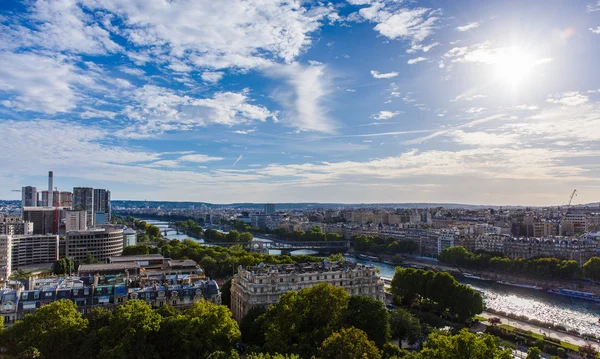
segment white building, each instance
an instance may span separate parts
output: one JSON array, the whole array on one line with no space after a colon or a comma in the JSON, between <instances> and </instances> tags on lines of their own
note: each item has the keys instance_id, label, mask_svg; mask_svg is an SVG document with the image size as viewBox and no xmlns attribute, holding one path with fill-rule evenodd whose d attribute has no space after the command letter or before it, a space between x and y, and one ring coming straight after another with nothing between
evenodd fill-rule
<instances>
[{"instance_id":1,"label":"white building","mask_svg":"<svg viewBox=\"0 0 600 359\"><path fill-rule=\"evenodd\" d=\"M59 237L56 235L0 235L0 277L6 278L10 276L11 272L23 266L51 263L57 260L59 255Z\"/></svg>"},{"instance_id":2,"label":"white building","mask_svg":"<svg viewBox=\"0 0 600 359\"><path fill-rule=\"evenodd\" d=\"M95 228L85 231L76 231L68 232L65 237L65 256L76 261L85 260L90 253L97 261L103 261L112 256L117 256L122 255L124 239L123 229L101 228Z\"/></svg>"},{"instance_id":3,"label":"white building","mask_svg":"<svg viewBox=\"0 0 600 359\"><path fill-rule=\"evenodd\" d=\"M65 218L65 230L67 233L73 231L84 231L88 228L86 227L87 221L87 215L86 211L82 210L64 210Z\"/></svg>"},{"instance_id":4,"label":"white building","mask_svg":"<svg viewBox=\"0 0 600 359\"><path fill-rule=\"evenodd\" d=\"M441 251L447 248L454 246L454 242L456 237L455 233L451 231L441 231L437 239L438 251L438 256L441 252Z\"/></svg>"},{"instance_id":5,"label":"white building","mask_svg":"<svg viewBox=\"0 0 600 359\"><path fill-rule=\"evenodd\" d=\"M268 265L262 264L245 268L240 266L237 273L233 278L231 290L231 309L235 319L239 322L251 308L258 306L268 306L277 302L282 294L291 290L299 290L312 287L318 284L325 283L344 288L351 295L361 295L368 296L384 302L384 285L374 266L368 266L356 263L344 262L329 262L325 259L323 262L274 265Z\"/></svg>"}]
</instances>

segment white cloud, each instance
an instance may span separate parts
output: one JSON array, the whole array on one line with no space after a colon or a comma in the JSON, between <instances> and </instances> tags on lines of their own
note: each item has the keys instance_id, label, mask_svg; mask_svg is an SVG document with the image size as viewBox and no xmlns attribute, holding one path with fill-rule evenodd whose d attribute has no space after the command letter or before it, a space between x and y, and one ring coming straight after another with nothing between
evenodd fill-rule
<instances>
[{"instance_id":1,"label":"white cloud","mask_svg":"<svg viewBox=\"0 0 600 359\"><path fill-rule=\"evenodd\" d=\"M551 95L547 100L547 102L564 105L569 106L578 106L588 102L589 98L587 95L582 94L577 91L573 91L569 92L565 92L560 94Z\"/></svg>"},{"instance_id":2,"label":"white cloud","mask_svg":"<svg viewBox=\"0 0 600 359\"><path fill-rule=\"evenodd\" d=\"M434 43L427 45L417 44L413 44L410 49L409 49L405 52L411 54L419 51L428 52L433 48L441 44L438 42L434 42Z\"/></svg>"},{"instance_id":3,"label":"white cloud","mask_svg":"<svg viewBox=\"0 0 600 359\"><path fill-rule=\"evenodd\" d=\"M82 75L78 74L78 69L67 61L66 57L58 56L46 56L29 53L17 53L0 52L0 91L8 93L10 100L10 105L20 110L27 110L47 113L51 114L68 111L76 107L78 99L75 87L83 81L89 81Z\"/></svg>"},{"instance_id":4,"label":"white cloud","mask_svg":"<svg viewBox=\"0 0 600 359\"><path fill-rule=\"evenodd\" d=\"M465 112L469 114L477 114L482 112L486 109L485 108L479 107L471 107L473 108L466 109Z\"/></svg>"},{"instance_id":5,"label":"white cloud","mask_svg":"<svg viewBox=\"0 0 600 359\"><path fill-rule=\"evenodd\" d=\"M376 120L387 120L392 118L395 117L401 113L402 112L396 111L395 112L382 110L375 114L370 117Z\"/></svg>"},{"instance_id":6,"label":"white cloud","mask_svg":"<svg viewBox=\"0 0 600 359\"><path fill-rule=\"evenodd\" d=\"M595 34L600 34L600 26L599 26L595 28L589 28L589 30Z\"/></svg>"},{"instance_id":7,"label":"white cloud","mask_svg":"<svg viewBox=\"0 0 600 359\"><path fill-rule=\"evenodd\" d=\"M431 35L437 27L440 11L427 8L416 8L412 9L399 7L397 2L375 2L369 7L360 9L358 13L363 19L377 24L374 29L384 36L390 39L402 39L417 43L421 42Z\"/></svg>"},{"instance_id":8,"label":"white cloud","mask_svg":"<svg viewBox=\"0 0 600 359\"><path fill-rule=\"evenodd\" d=\"M243 155L240 155L235 161L232 166L233 168L243 157Z\"/></svg>"},{"instance_id":9,"label":"white cloud","mask_svg":"<svg viewBox=\"0 0 600 359\"><path fill-rule=\"evenodd\" d=\"M494 147L499 146L512 145L517 143L517 135L510 133L496 134L482 131L470 132L465 132L461 130L457 130L449 133L450 136L453 137L454 141L460 144L481 147Z\"/></svg>"},{"instance_id":10,"label":"white cloud","mask_svg":"<svg viewBox=\"0 0 600 359\"><path fill-rule=\"evenodd\" d=\"M465 93L464 94L458 95L454 100L450 100L450 102L455 102L459 100L470 101L480 98L487 98L487 95L477 94L473 95L469 95Z\"/></svg>"},{"instance_id":11,"label":"white cloud","mask_svg":"<svg viewBox=\"0 0 600 359\"><path fill-rule=\"evenodd\" d=\"M220 161L224 159L223 157L212 157L207 155L201 154L190 154L178 158L177 160L180 162L187 162L202 163L214 161Z\"/></svg>"},{"instance_id":12,"label":"white cloud","mask_svg":"<svg viewBox=\"0 0 600 359\"><path fill-rule=\"evenodd\" d=\"M471 30L476 28L480 26L480 23L478 22L471 22L466 25L456 27L455 29L458 31L463 32Z\"/></svg>"},{"instance_id":13,"label":"white cloud","mask_svg":"<svg viewBox=\"0 0 600 359\"><path fill-rule=\"evenodd\" d=\"M195 98L185 95L180 95L168 89L150 85L146 85L135 90L133 95L135 106L127 106L123 112L125 116L139 123L135 126L125 129L121 135L133 138L140 138L152 136L168 131L179 130L187 130L199 126L205 126L209 124L218 124L230 126L258 121L263 122L270 118L274 119L276 115L263 106L251 104L247 92L238 93L230 92L217 92L210 98Z\"/></svg>"},{"instance_id":14,"label":"white cloud","mask_svg":"<svg viewBox=\"0 0 600 359\"><path fill-rule=\"evenodd\" d=\"M518 104L517 109L533 111L538 110L538 107L534 105L519 105Z\"/></svg>"},{"instance_id":15,"label":"white cloud","mask_svg":"<svg viewBox=\"0 0 600 359\"><path fill-rule=\"evenodd\" d=\"M420 62L425 61L428 59L424 57L418 57L416 58L410 59L406 62L410 65L415 64Z\"/></svg>"},{"instance_id":16,"label":"white cloud","mask_svg":"<svg viewBox=\"0 0 600 359\"><path fill-rule=\"evenodd\" d=\"M596 3L592 3L587 5L587 12L592 13L590 12L595 12L600 11L600 0Z\"/></svg>"},{"instance_id":17,"label":"white cloud","mask_svg":"<svg viewBox=\"0 0 600 359\"><path fill-rule=\"evenodd\" d=\"M220 81L224 75L224 72L214 71L204 71L201 76L202 80L203 80L207 82L215 83Z\"/></svg>"},{"instance_id":18,"label":"white cloud","mask_svg":"<svg viewBox=\"0 0 600 359\"><path fill-rule=\"evenodd\" d=\"M198 66L219 69L231 67L248 68L268 65L272 60L287 62L291 62L313 42L310 34L318 30L324 21L335 21L335 7L313 4L306 5L295 1L288 2L280 1L242 2L235 0L221 0L217 5L211 0L177 1L172 2L140 0L81 0L82 5L91 10L108 12L118 21L122 21L124 28L121 34L143 51L152 55L152 59L165 59L169 62L181 61Z\"/></svg>"},{"instance_id":19,"label":"white cloud","mask_svg":"<svg viewBox=\"0 0 600 359\"><path fill-rule=\"evenodd\" d=\"M377 79L386 79L395 77L399 75L399 73L395 72L381 73L377 71L373 70L370 71L372 76Z\"/></svg>"},{"instance_id":20,"label":"white cloud","mask_svg":"<svg viewBox=\"0 0 600 359\"><path fill-rule=\"evenodd\" d=\"M247 130L238 130L232 131L233 133L240 134L244 135L252 133L256 131L256 129L249 129Z\"/></svg>"},{"instance_id":21,"label":"white cloud","mask_svg":"<svg viewBox=\"0 0 600 359\"><path fill-rule=\"evenodd\" d=\"M182 167L179 161L173 160L161 160L146 164L142 165L145 167L156 168L180 168Z\"/></svg>"},{"instance_id":22,"label":"white cloud","mask_svg":"<svg viewBox=\"0 0 600 359\"><path fill-rule=\"evenodd\" d=\"M326 66L317 62L311 62L308 67L297 63L285 65L273 65L266 70L267 75L284 80L286 86L283 86L274 93L273 97L284 106L283 117L283 122L298 129L332 133L336 125L335 121L328 116L328 112L325 102L332 89L329 76L326 72Z\"/></svg>"}]
</instances>

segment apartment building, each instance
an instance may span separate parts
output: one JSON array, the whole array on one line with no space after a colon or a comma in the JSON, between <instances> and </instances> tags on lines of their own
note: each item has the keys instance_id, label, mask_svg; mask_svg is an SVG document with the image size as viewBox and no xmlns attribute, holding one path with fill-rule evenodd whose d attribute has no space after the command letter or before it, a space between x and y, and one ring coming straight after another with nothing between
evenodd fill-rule
<instances>
[{"instance_id":1,"label":"apartment building","mask_svg":"<svg viewBox=\"0 0 600 359\"><path fill-rule=\"evenodd\" d=\"M30 265L52 263L58 259L59 251L59 239L57 235L0 235L0 278L8 278L13 272L21 267Z\"/></svg>"},{"instance_id":2,"label":"apartment building","mask_svg":"<svg viewBox=\"0 0 600 359\"><path fill-rule=\"evenodd\" d=\"M124 236L123 229L107 228L95 228L85 231L71 231L66 234L64 244L64 250L65 256L76 261L85 260L90 253L97 261L104 261L112 256L118 256L122 254L123 250Z\"/></svg>"},{"instance_id":3,"label":"apartment building","mask_svg":"<svg viewBox=\"0 0 600 359\"><path fill-rule=\"evenodd\" d=\"M383 282L378 275L374 266L368 266L356 263L342 262L329 262L325 259L323 262L274 265L261 264L244 268L240 266L237 273L233 278L231 290L231 309L235 319L239 322L251 308L259 306L268 306L277 302L282 294L291 290L299 290L312 287L318 284L325 283L344 288L351 295L360 295L369 296L383 302L384 298Z\"/></svg>"}]
</instances>

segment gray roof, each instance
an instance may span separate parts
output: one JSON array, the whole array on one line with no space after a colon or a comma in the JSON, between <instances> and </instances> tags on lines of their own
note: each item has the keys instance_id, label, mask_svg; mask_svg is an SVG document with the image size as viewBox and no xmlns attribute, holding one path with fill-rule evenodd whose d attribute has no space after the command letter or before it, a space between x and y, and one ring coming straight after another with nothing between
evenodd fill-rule
<instances>
[{"instance_id":1,"label":"gray roof","mask_svg":"<svg viewBox=\"0 0 600 359\"><path fill-rule=\"evenodd\" d=\"M148 254L146 255L139 255L123 256L119 256L109 257L109 262L111 263L126 262L143 261L154 260L164 259L164 257L160 254Z\"/></svg>"},{"instance_id":2,"label":"gray roof","mask_svg":"<svg viewBox=\"0 0 600 359\"><path fill-rule=\"evenodd\" d=\"M95 264L83 264L79 265L78 272L92 272L96 271L117 270L136 269L140 268L139 264L135 262L132 261L128 262L111 263Z\"/></svg>"}]
</instances>

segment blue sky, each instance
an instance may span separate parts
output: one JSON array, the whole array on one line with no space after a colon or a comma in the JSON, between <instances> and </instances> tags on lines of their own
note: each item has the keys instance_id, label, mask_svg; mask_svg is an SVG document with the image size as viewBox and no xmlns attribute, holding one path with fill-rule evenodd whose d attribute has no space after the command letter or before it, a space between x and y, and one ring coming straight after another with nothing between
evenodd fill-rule
<instances>
[{"instance_id":1,"label":"blue sky","mask_svg":"<svg viewBox=\"0 0 600 359\"><path fill-rule=\"evenodd\" d=\"M457 202L475 204L564 204L573 188L579 189L578 204L600 200L600 60L600 1L426 1L358 0L327 2L297 1L91 0L5 1L0 6L0 198L19 198L12 190L27 184L45 188L47 170L53 170L60 190L82 185L111 189L114 198L218 202Z\"/></svg>"}]
</instances>

